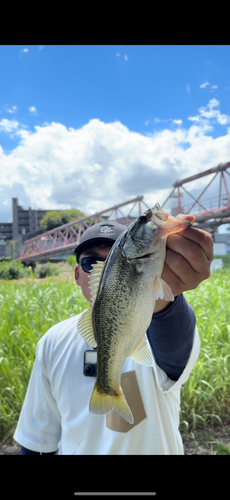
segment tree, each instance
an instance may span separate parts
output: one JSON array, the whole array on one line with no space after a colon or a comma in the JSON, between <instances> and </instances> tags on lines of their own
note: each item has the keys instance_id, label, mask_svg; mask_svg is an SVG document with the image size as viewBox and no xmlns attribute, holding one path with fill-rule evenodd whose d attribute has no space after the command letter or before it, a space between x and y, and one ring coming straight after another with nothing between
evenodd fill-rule
<instances>
[{"instance_id":1,"label":"tree","mask_svg":"<svg viewBox=\"0 0 230 500\"><path fill-rule=\"evenodd\" d=\"M81 218L85 216L85 214L81 211L77 209L73 208L72 208L68 210L54 211L47 212L45 216L41 220L40 224L44 232L55 228L62 225Z\"/></svg>"}]
</instances>

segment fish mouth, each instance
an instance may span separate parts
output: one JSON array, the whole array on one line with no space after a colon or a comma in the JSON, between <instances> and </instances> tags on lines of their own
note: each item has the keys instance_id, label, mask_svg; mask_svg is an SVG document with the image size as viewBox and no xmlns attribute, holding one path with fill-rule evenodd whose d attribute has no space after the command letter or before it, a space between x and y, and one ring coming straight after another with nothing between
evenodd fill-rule
<instances>
[{"instance_id":1,"label":"fish mouth","mask_svg":"<svg viewBox=\"0 0 230 500\"><path fill-rule=\"evenodd\" d=\"M151 210L152 214L151 219L158 227L157 236L167 236L171 234L179 232L183 230L192 226L193 224L191 221L186 219L179 216L175 217L165 212L162 209L158 203Z\"/></svg>"},{"instance_id":2,"label":"fish mouth","mask_svg":"<svg viewBox=\"0 0 230 500\"><path fill-rule=\"evenodd\" d=\"M141 256L134 259L135 260L141 260L150 258L152 255L151 253L147 253L149 254L145 254Z\"/></svg>"},{"instance_id":3,"label":"fish mouth","mask_svg":"<svg viewBox=\"0 0 230 500\"><path fill-rule=\"evenodd\" d=\"M181 231L192 226L193 225L191 221L185 219L173 217L170 216L167 221L163 222L163 224L159 227L158 234L160 236L167 236Z\"/></svg>"}]
</instances>

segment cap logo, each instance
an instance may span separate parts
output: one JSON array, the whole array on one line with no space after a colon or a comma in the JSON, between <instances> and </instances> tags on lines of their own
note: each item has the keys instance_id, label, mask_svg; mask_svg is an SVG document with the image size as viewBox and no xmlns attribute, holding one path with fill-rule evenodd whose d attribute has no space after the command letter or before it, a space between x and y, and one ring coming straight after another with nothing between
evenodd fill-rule
<instances>
[{"instance_id":1,"label":"cap logo","mask_svg":"<svg viewBox=\"0 0 230 500\"><path fill-rule=\"evenodd\" d=\"M115 234L114 227L113 225L101 225L99 231L99 233L108 234L113 234L111 233Z\"/></svg>"}]
</instances>

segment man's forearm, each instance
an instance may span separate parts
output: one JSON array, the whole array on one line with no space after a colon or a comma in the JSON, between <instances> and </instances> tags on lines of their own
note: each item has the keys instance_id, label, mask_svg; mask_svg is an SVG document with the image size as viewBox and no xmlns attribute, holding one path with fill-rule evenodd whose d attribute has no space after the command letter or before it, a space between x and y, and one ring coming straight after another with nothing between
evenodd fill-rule
<instances>
[{"instance_id":1,"label":"man's forearm","mask_svg":"<svg viewBox=\"0 0 230 500\"><path fill-rule=\"evenodd\" d=\"M192 348L194 332L196 320L194 312L190 305L187 302L182 293L175 300L174 302L170 302L165 308L153 314L151 323L147 331L147 335L157 364L165 371L170 378L177 380L182 373L186 365Z\"/></svg>"}]
</instances>

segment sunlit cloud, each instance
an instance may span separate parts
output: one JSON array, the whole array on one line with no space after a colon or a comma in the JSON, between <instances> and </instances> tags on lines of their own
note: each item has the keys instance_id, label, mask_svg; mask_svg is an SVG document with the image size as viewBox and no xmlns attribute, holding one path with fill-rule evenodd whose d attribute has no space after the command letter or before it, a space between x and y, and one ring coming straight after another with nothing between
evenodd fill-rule
<instances>
[{"instance_id":1,"label":"sunlit cloud","mask_svg":"<svg viewBox=\"0 0 230 500\"><path fill-rule=\"evenodd\" d=\"M208 82L204 82L204 83L200 85L200 88L204 89L205 88L211 84Z\"/></svg>"},{"instance_id":2,"label":"sunlit cloud","mask_svg":"<svg viewBox=\"0 0 230 500\"><path fill-rule=\"evenodd\" d=\"M30 113L35 114L37 111L36 107L34 106L30 106L28 109Z\"/></svg>"},{"instance_id":3,"label":"sunlit cloud","mask_svg":"<svg viewBox=\"0 0 230 500\"><path fill-rule=\"evenodd\" d=\"M25 49L20 49L19 54L20 59L23 55L24 54L28 53L29 51L29 49L27 48L23 48Z\"/></svg>"},{"instance_id":4,"label":"sunlit cloud","mask_svg":"<svg viewBox=\"0 0 230 500\"><path fill-rule=\"evenodd\" d=\"M9 218L11 207L1 205L10 196L15 196L15 185L21 201L26 206L43 207L47 209L78 207L89 214L141 194L145 196L146 203L164 202L172 186L175 181L229 160L230 156L230 130L223 133L221 137L215 138L205 134L211 123L230 123L230 117L219 112L219 102L213 98L205 107L199 109L196 116L190 117L191 121L189 128L181 128L182 120L176 118L170 121L179 127L168 128L145 135L131 131L120 122L105 123L98 119L93 119L79 129L69 128L60 123L53 123L35 127L34 131L25 130L14 120L1 119L0 124L0 132L17 134L19 144L10 152L5 153L0 147L1 163L0 161L1 190L0 210L4 213L9 209Z\"/></svg>"},{"instance_id":5,"label":"sunlit cloud","mask_svg":"<svg viewBox=\"0 0 230 500\"><path fill-rule=\"evenodd\" d=\"M0 131L8 133L8 132L12 132L16 130L18 128L19 124L20 123L15 120L10 120L3 118L4 119L0 120Z\"/></svg>"},{"instance_id":6,"label":"sunlit cloud","mask_svg":"<svg viewBox=\"0 0 230 500\"><path fill-rule=\"evenodd\" d=\"M17 111L17 106L13 106L5 111L8 111L6 112L13 114L11 113L16 113Z\"/></svg>"}]
</instances>

